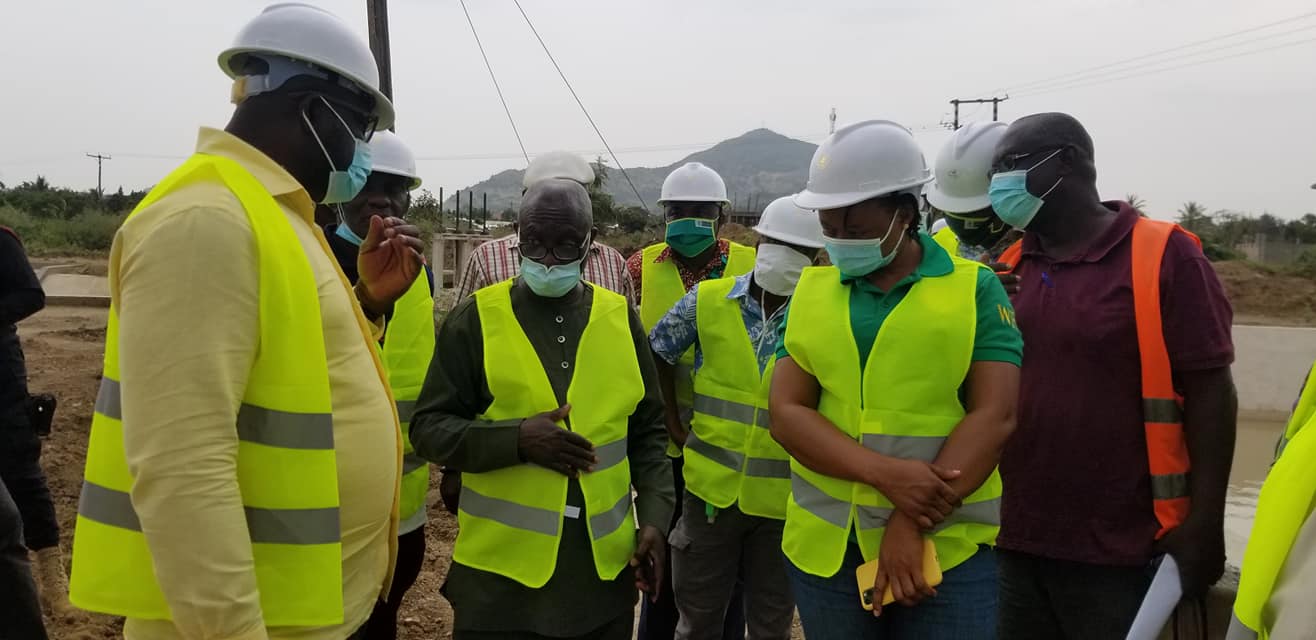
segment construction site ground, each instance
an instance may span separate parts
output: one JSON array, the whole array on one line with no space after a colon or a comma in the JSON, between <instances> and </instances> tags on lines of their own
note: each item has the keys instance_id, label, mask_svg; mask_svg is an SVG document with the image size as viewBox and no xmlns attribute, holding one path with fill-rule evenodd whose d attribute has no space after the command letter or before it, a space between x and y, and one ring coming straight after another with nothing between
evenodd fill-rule
<instances>
[{"instance_id":1,"label":"construction site ground","mask_svg":"<svg viewBox=\"0 0 1316 640\"><path fill-rule=\"evenodd\" d=\"M31 392L52 392L60 400L53 431L44 444L42 463L47 472L61 528L63 548L69 551L83 471L89 427L101 370L107 309L98 307L51 306L21 324L20 329L27 360ZM1316 327L1316 282L1309 279L1280 275L1243 263L1217 263L1216 267L1235 306L1236 319L1241 323ZM416 585L408 593L400 614L399 639L447 638L451 631L451 610L439 593L456 532L456 520L440 508L430 508L425 565ZM51 638L85 640L121 637L121 621L108 617L80 613L72 618L49 621ZM76 263L84 275L105 275L104 259L43 259L36 266ZM434 477L429 503L437 504L437 473ZM452 300L440 297L440 310L445 310ZM794 634L799 637L798 622Z\"/></svg>"}]
</instances>

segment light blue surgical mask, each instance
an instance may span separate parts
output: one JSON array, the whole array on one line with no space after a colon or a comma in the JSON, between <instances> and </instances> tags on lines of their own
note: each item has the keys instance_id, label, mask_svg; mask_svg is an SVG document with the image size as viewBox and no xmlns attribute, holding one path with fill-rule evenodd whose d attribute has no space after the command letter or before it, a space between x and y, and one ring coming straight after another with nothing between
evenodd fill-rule
<instances>
[{"instance_id":1,"label":"light blue surgical mask","mask_svg":"<svg viewBox=\"0 0 1316 640\"><path fill-rule=\"evenodd\" d=\"M849 278L856 278L866 276L890 264L898 254L906 234L904 226L899 230L900 237L896 245L888 255L881 247L894 230L894 225L898 216L893 216L891 223L883 237L876 239L844 239L824 237L826 250L833 265L837 266L843 276Z\"/></svg>"},{"instance_id":2,"label":"light blue surgical mask","mask_svg":"<svg viewBox=\"0 0 1316 640\"><path fill-rule=\"evenodd\" d=\"M363 244L364 239L353 231L349 225L344 221L340 214L340 219L334 234L352 244L359 247Z\"/></svg>"},{"instance_id":3,"label":"light blue surgical mask","mask_svg":"<svg viewBox=\"0 0 1316 640\"><path fill-rule=\"evenodd\" d=\"M568 263L550 267L530 259L522 257L520 267L520 273L526 283L535 294L547 298L559 298L570 292L581 280L581 267L584 258Z\"/></svg>"},{"instance_id":4,"label":"light blue surgical mask","mask_svg":"<svg viewBox=\"0 0 1316 640\"><path fill-rule=\"evenodd\" d=\"M353 158L349 166L344 170L339 170L306 113L302 111L302 117L325 156L331 168L325 194L319 203L326 204L342 203L352 200L363 188L372 170L372 157L370 147L366 142L354 137L355 146ZM328 101L320 99L350 134L351 129Z\"/></svg>"},{"instance_id":5,"label":"light blue surgical mask","mask_svg":"<svg viewBox=\"0 0 1316 640\"><path fill-rule=\"evenodd\" d=\"M1013 227L1020 229L1026 229L1044 204L1044 198L1059 185L1063 178L1059 178L1042 196L1034 196L1027 188L1027 174L1056 156L1062 149L1058 149L1030 168L998 173L992 175L988 194L994 211L1001 220Z\"/></svg>"}]
</instances>

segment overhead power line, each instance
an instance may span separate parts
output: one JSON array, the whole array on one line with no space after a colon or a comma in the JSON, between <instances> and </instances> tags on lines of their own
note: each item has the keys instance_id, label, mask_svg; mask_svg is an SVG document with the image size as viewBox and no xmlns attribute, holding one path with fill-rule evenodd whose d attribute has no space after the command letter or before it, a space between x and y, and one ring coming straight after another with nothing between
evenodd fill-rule
<instances>
[{"instance_id":1,"label":"overhead power line","mask_svg":"<svg viewBox=\"0 0 1316 640\"><path fill-rule=\"evenodd\" d=\"M515 136L527 166L530 161L520 134L488 58L483 47L464 0L460 0L460 3L487 69Z\"/></svg>"},{"instance_id":2,"label":"overhead power line","mask_svg":"<svg viewBox=\"0 0 1316 640\"><path fill-rule=\"evenodd\" d=\"M1306 19L1316 16L1314 11L1251 27L1143 54L1032 81L997 88L993 91L979 92L980 94L1009 92L1018 94L1037 89L1042 85L1076 80L1080 76L1084 76L1097 72L1124 66L1168 54L1260 31ZM1265 36L1252 40L1253 42L1273 37L1277 37L1305 29L1305 27L1293 31ZM1224 47L1208 49L1190 55L1201 55L1237 45L1228 45ZM1146 64L1158 64L1154 61Z\"/></svg>"},{"instance_id":3,"label":"overhead power line","mask_svg":"<svg viewBox=\"0 0 1316 640\"><path fill-rule=\"evenodd\" d=\"M640 202L642 207L647 211L649 207L631 179L625 168L611 148L606 139L570 83L532 22L520 4L519 0L512 0L516 6L548 57L595 132Z\"/></svg>"},{"instance_id":4,"label":"overhead power line","mask_svg":"<svg viewBox=\"0 0 1316 640\"><path fill-rule=\"evenodd\" d=\"M1285 31L1261 36L1225 45L1163 58L1141 64L1094 73L1083 73L1073 74L1066 79L1047 83L1038 84L1020 89L1015 89L1016 95L1032 94L1044 89L1128 73L1136 72L1172 62L1191 59L1206 55L1268 41L1302 32L1316 29L1316 23Z\"/></svg>"},{"instance_id":5,"label":"overhead power line","mask_svg":"<svg viewBox=\"0 0 1316 640\"><path fill-rule=\"evenodd\" d=\"M1312 43L1316 42L1316 37L1307 39L1288 42L1268 47L1200 60L1189 62L1184 64L1161 68L1151 69L1104 79L1087 79L1092 82L1079 82L1075 84L1050 87L1035 91L1018 93L1013 97L1027 97L1071 89L1084 88L1116 81L1181 69L1231 59Z\"/></svg>"}]
</instances>

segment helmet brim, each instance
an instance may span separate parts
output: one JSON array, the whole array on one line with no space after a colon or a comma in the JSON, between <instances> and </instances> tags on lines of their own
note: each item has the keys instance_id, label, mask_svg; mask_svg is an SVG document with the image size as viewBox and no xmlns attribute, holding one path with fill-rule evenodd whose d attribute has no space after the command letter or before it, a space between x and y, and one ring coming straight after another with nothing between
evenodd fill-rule
<instances>
[{"instance_id":1,"label":"helmet brim","mask_svg":"<svg viewBox=\"0 0 1316 640\"><path fill-rule=\"evenodd\" d=\"M332 72L350 81L356 86L370 95L374 100L372 115L377 119L376 130L391 129L395 123L395 111L390 99L376 88L368 86L353 74L332 64L316 61L305 61L305 62ZM238 73L231 67L231 60L241 54L274 54L297 60L304 60L304 53L290 51L275 47L266 48L244 47L233 47L225 50L219 54L218 63L227 76L237 79Z\"/></svg>"},{"instance_id":2,"label":"helmet brim","mask_svg":"<svg viewBox=\"0 0 1316 640\"><path fill-rule=\"evenodd\" d=\"M809 248L822 248L825 244L816 239L812 239L787 233L783 233L770 230L764 230L760 225L752 228L758 235L782 242L797 246Z\"/></svg>"},{"instance_id":3,"label":"helmet brim","mask_svg":"<svg viewBox=\"0 0 1316 640\"><path fill-rule=\"evenodd\" d=\"M965 197L950 196L937 189L935 183L927 193L927 198L930 205L941 211L953 213L972 213L991 207L990 197L985 193L979 196Z\"/></svg>"},{"instance_id":4,"label":"helmet brim","mask_svg":"<svg viewBox=\"0 0 1316 640\"><path fill-rule=\"evenodd\" d=\"M875 191L868 190L842 193L819 193L806 189L795 195L792 201L799 207L818 211L848 207L872 199L891 194L911 190L932 180L930 176L926 179L919 179L906 184L893 186Z\"/></svg>"}]
</instances>

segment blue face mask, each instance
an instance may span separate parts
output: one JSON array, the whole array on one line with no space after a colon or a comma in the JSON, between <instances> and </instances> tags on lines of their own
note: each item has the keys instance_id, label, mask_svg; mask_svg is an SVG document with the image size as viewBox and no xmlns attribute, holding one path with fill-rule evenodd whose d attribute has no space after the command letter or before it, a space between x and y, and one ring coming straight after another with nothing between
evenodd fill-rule
<instances>
[{"instance_id":1,"label":"blue face mask","mask_svg":"<svg viewBox=\"0 0 1316 640\"><path fill-rule=\"evenodd\" d=\"M352 200L363 188L372 170L372 156L368 143L354 137L355 147L352 161L346 170L340 170L335 167L332 158L306 113L303 110L302 117L325 156L331 168L325 194L319 203L326 204L342 203ZM351 130L339 114L328 102L321 98L325 105L335 116L350 134Z\"/></svg>"},{"instance_id":2,"label":"blue face mask","mask_svg":"<svg viewBox=\"0 0 1316 640\"><path fill-rule=\"evenodd\" d=\"M584 258L568 263L550 267L530 259L522 257L520 267L520 273L526 283L536 295L548 298L560 298L572 290L581 281L581 266Z\"/></svg>"},{"instance_id":3,"label":"blue face mask","mask_svg":"<svg viewBox=\"0 0 1316 640\"><path fill-rule=\"evenodd\" d=\"M893 231L897 216L893 216L892 220L884 236L878 239L841 239L825 237L825 248L833 265L837 266L843 276L847 278L856 278L865 276L890 264L897 256L905 236L905 228L900 229L900 237L896 245L888 255L881 247Z\"/></svg>"},{"instance_id":4,"label":"blue face mask","mask_svg":"<svg viewBox=\"0 0 1316 640\"><path fill-rule=\"evenodd\" d=\"M1040 196L1034 196L1027 188L1027 173L1040 166L1059 153L1062 149L1058 149L1029 169L997 173L992 176L988 192L992 208L1000 219L1011 226L1020 229L1026 229L1044 204L1044 199L1063 180L1063 176L1044 193Z\"/></svg>"},{"instance_id":5,"label":"blue face mask","mask_svg":"<svg viewBox=\"0 0 1316 640\"><path fill-rule=\"evenodd\" d=\"M353 231L347 223L342 221L341 216L335 232L335 235L358 247L363 244L364 239Z\"/></svg>"}]
</instances>

